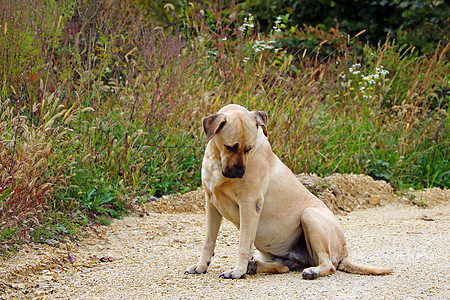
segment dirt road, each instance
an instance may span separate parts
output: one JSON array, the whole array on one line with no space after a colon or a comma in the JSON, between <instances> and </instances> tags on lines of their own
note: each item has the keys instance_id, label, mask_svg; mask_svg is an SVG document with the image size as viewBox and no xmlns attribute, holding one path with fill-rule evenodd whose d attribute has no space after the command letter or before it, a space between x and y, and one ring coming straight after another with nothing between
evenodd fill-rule
<instances>
[{"instance_id":1,"label":"dirt road","mask_svg":"<svg viewBox=\"0 0 450 300\"><path fill-rule=\"evenodd\" d=\"M84 240L72 251L75 262L63 264L59 267L43 268L35 274L25 274L0 281L0 299L30 299L34 298L55 299L295 299L312 297L322 299L450 299L450 267L449 263L450 235L450 205L440 204L431 208L422 208L405 204L392 203L382 207L370 208L338 216L345 231L353 260L359 263L384 266L395 270L394 274L386 276L364 276L338 272L331 276L312 281L302 280L301 273L295 272L279 275L263 275L249 276L241 280L227 280L218 278L221 272L234 266L238 241L238 232L227 220L223 223L216 250L209 272L204 275L184 275L183 270L198 259L203 241L204 214L180 213L170 214L150 213L143 216L132 216L116 221L102 232L98 238ZM52 260L64 259L65 253L62 249ZM9 262L0 266L5 271L14 261Z\"/></svg>"}]
</instances>

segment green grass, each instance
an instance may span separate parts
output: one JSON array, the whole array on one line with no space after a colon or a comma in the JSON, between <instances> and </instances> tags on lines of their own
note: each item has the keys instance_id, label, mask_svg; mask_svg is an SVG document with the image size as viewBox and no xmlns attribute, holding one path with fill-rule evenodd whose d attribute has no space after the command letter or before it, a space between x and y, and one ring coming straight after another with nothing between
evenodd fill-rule
<instances>
[{"instance_id":1,"label":"green grass","mask_svg":"<svg viewBox=\"0 0 450 300\"><path fill-rule=\"evenodd\" d=\"M132 197L187 192L200 186L200 170L205 143L200 119L229 103L237 103L254 110L265 110L269 117L269 138L275 152L295 173L308 172L324 176L334 173L364 173L389 182L396 188L450 187L449 159L450 139L449 45L436 46L435 52L420 57L412 47L399 46L392 40L377 46L362 45L356 37L342 38L337 28L329 32L316 28L286 28L282 23L269 35L259 34L250 25L239 31L240 16L227 11L208 11L205 18L196 19L191 9L178 20L184 24L184 32L175 34L154 26L129 2L111 1L99 9L89 2L77 3L73 1L35 2L47 8L37 13L25 0L2 4L6 13L0 18L0 75L2 82L0 97L0 212L2 250L27 239L61 241L94 222L105 224L127 212L128 202ZM289 52L293 35L310 37L306 44L296 44L297 53ZM331 42L320 45L322 38L331 38ZM23 7L19 19L17 5ZM80 14L75 17L74 4ZM43 34L33 35L37 28Z\"/></svg>"}]
</instances>

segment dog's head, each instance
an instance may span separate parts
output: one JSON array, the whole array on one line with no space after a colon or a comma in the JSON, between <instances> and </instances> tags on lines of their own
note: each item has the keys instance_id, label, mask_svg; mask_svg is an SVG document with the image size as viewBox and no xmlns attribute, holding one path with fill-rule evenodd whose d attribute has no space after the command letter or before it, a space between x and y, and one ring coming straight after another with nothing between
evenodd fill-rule
<instances>
[{"instance_id":1,"label":"dog's head","mask_svg":"<svg viewBox=\"0 0 450 300\"><path fill-rule=\"evenodd\" d=\"M242 178L245 174L248 156L254 147L257 140L259 128L261 128L265 136L267 136L267 131L266 127L267 119L267 114L262 111L250 111L238 105L229 105L222 108L218 113L203 118L202 121L207 141L211 140L219 151L220 155L221 169L223 176L230 178Z\"/></svg>"}]
</instances>

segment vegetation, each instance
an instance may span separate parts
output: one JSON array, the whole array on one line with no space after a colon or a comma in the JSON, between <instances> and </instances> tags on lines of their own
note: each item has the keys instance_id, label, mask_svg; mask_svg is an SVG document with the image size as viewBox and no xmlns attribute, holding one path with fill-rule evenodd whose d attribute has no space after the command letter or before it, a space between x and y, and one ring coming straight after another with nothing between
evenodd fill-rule
<instances>
[{"instance_id":1,"label":"vegetation","mask_svg":"<svg viewBox=\"0 0 450 300\"><path fill-rule=\"evenodd\" d=\"M146 200L150 196L189 191L200 186L200 169L204 146L200 119L228 103L237 103L252 109L265 110L269 116L269 138L277 155L295 172L308 172L326 175L333 173L364 173L389 182L396 187L450 187L450 124L449 120L450 84L449 42L436 43L432 51L420 52L413 46L399 45L393 38L374 46L358 40L363 34L345 35L337 28L293 27L287 14L274 19L272 30L266 34L258 32L255 26L257 19L237 6L219 10L216 6L203 10L185 2L178 8L168 4L163 7L172 24L182 24L181 31L171 31L155 24L152 17L139 1L14 0L0 3L0 230L2 250L23 240L58 241L77 232L77 228L95 222L106 224L127 211L130 199Z\"/></svg>"},{"instance_id":2,"label":"vegetation","mask_svg":"<svg viewBox=\"0 0 450 300\"><path fill-rule=\"evenodd\" d=\"M353 36L362 31L366 32L360 37L363 42L369 42L375 46L380 42L384 43L387 37L394 38L400 45L404 44L414 46L418 52L425 53L433 52L437 43L446 44L450 41L448 33L450 29L450 7L445 0L422 0L418 1L402 0L342 0L338 1L328 0L248 0L244 1L228 0L205 0L187 1L183 0L163 1L141 0L128 0L140 5L144 12L160 22L168 29L176 27L179 23L181 17L187 19L186 15L196 17L196 12L203 10L206 14L218 7L223 9L233 7L233 13L238 14L242 19L244 15L250 13L256 16L254 25L258 32L269 33L275 24L276 16L290 15L292 17L286 23L287 27L309 28L313 30L322 30L326 32L333 28L338 28L340 34ZM290 39L300 39L293 44L294 48L305 43L316 43L319 36L313 34L306 37L298 36L291 34Z\"/></svg>"}]
</instances>

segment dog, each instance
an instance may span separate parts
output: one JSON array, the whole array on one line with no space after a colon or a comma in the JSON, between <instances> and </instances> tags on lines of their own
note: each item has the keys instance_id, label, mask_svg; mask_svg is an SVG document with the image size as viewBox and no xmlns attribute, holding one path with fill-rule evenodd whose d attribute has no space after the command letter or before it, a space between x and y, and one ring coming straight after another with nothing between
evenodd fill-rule
<instances>
[{"instance_id":1,"label":"dog","mask_svg":"<svg viewBox=\"0 0 450 300\"><path fill-rule=\"evenodd\" d=\"M202 165L202 182L206 197L206 235L204 247L197 263L187 268L185 274L201 274L206 272L213 255L217 236L223 217L231 221L239 230L238 257L234 268L222 273L219 277L236 279L243 278L246 274L267 273L277 274L291 271L302 271L303 279L312 279L333 274L338 270L351 273L380 275L394 272L388 268L357 265L350 260L347 246L342 229L334 215L325 204L303 186L289 168L285 166L273 152L267 138L267 114L262 111L249 111L242 106L231 104L220 109L218 113L202 118L203 128L206 135L207 144ZM260 252L253 258L253 247Z\"/></svg>"}]
</instances>

